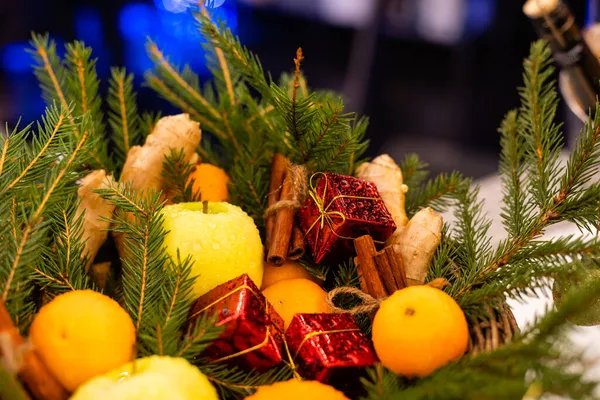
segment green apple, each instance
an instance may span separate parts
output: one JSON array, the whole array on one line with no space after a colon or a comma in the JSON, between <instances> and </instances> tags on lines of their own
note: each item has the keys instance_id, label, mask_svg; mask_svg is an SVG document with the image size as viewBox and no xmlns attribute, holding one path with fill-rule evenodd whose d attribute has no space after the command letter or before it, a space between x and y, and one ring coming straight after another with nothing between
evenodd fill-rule
<instances>
[{"instance_id":1,"label":"green apple","mask_svg":"<svg viewBox=\"0 0 600 400\"><path fill-rule=\"evenodd\" d=\"M168 253L175 258L178 250L182 259L191 256L194 261L192 273L196 278L193 288L193 295L200 296L217 286L241 275L247 273L257 286L261 287L263 275L263 248L259 232L252 218L245 213L241 208L225 202L207 202L207 207L203 207L202 201L193 203L182 203L165 206L162 211L164 218L164 227L168 232L165 239L165 243Z\"/></svg>"},{"instance_id":2,"label":"green apple","mask_svg":"<svg viewBox=\"0 0 600 400\"><path fill-rule=\"evenodd\" d=\"M591 268L586 271L586 276L581 278L573 277L569 279L556 279L553 285L553 298L557 306L560 306L562 299L568 292L571 288L583 285L591 279L595 279L600 278L600 269L593 269ZM568 320L575 325L584 326L591 326L600 325L600 298L597 298L589 307Z\"/></svg>"},{"instance_id":3,"label":"green apple","mask_svg":"<svg viewBox=\"0 0 600 400\"><path fill-rule=\"evenodd\" d=\"M69 400L201 400L219 400L216 390L205 375L183 358L175 358L163 356L151 356L142 359L138 359L108 373L91 379L78 388Z\"/></svg>"}]
</instances>

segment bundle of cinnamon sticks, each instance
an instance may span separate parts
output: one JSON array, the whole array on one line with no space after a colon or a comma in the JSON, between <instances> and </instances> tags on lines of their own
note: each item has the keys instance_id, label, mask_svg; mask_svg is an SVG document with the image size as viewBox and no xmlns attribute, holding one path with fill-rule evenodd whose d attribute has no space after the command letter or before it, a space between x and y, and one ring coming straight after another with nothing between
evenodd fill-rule
<instances>
[{"instance_id":1,"label":"bundle of cinnamon sticks","mask_svg":"<svg viewBox=\"0 0 600 400\"><path fill-rule=\"evenodd\" d=\"M268 195L268 207L266 218L266 238L265 245L268 262L275 265L281 265L287 260L297 260L305 254L304 237L295 220L296 209L300 207L298 191L303 189L297 187L301 179L297 176L303 172L302 167L292 165L289 159L280 154L275 154L273 158Z\"/></svg>"},{"instance_id":2,"label":"bundle of cinnamon sticks","mask_svg":"<svg viewBox=\"0 0 600 400\"><path fill-rule=\"evenodd\" d=\"M389 246L378 252L371 236L365 235L353 240L357 255L354 259L359 275L361 290L366 293L377 299L388 297L397 290L402 289L408 286L407 282L406 273L402 262L393 246Z\"/></svg>"}]
</instances>

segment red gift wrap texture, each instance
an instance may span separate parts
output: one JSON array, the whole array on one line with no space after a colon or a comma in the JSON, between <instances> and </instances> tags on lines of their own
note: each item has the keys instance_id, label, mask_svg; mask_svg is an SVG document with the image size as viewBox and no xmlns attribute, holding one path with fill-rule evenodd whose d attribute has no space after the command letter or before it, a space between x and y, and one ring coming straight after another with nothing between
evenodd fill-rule
<instances>
[{"instance_id":1,"label":"red gift wrap texture","mask_svg":"<svg viewBox=\"0 0 600 400\"><path fill-rule=\"evenodd\" d=\"M370 235L375 241L384 242L396 230L396 226L379 193L374 183L353 177L330 173L318 173L311 178L309 196L297 214L299 225L306 238L306 242L316 263L327 262L337 262L354 253L352 240L363 235Z\"/></svg>"},{"instance_id":2,"label":"red gift wrap texture","mask_svg":"<svg viewBox=\"0 0 600 400\"><path fill-rule=\"evenodd\" d=\"M305 378L331 383L336 376L347 380L355 373L359 375L362 368L374 365L378 360L375 352L368 338L362 333L357 325L353 316L349 314L296 314L292 320L286 332L286 340L291 356L299 374Z\"/></svg>"},{"instance_id":3,"label":"red gift wrap texture","mask_svg":"<svg viewBox=\"0 0 600 400\"><path fill-rule=\"evenodd\" d=\"M265 370L282 362L282 358L284 323L282 319L268 302L254 283L247 274L243 275L218 286L196 300L192 307L189 321L192 325L203 312L211 316L218 312L218 319L217 326L225 325L224 330L221 335L206 351L206 355L212 360L220 360L224 358L232 364L239 365L250 369Z\"/></svg>"}]
</instances>

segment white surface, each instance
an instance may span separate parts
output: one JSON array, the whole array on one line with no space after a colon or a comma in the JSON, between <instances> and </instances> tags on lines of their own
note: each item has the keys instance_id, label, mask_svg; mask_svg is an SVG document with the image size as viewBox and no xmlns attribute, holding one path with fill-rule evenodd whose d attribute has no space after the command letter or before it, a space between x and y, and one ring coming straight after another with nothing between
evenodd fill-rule
<instances>
[{"instance_id":1,"label":"white surface","mask_svg":"<svg viewBox=\"0 0 600 400\"><path fill-rule=\"evenodd\" d=\"M579 350L583 352L586 363L586 374L589 378L600 382L600 326L590 327L579 327L573 326L569 332L569 337ZM475 182L480 185L480 199L484 200L483 210L493 221L489 234L493 238L491 244L495 245L507 236L502 224L500 216L502 203L502 196L500 178L496 175ZM514 301L508 301L511 307L518 324L521 328L528 326L533 320L536 315L541 315L553 301L550 291L539 293L539 297L528 297L525 302L521 303ZM561 223L549 228L543 238L546 239L574 234L583 235L573 224ZM445 220L451 222L452 218L450 214L444 214ZM565 157L561 157L562 161L565 162ZM597 394L600 396L600 389Z\"/></svg>"}]
</instances>

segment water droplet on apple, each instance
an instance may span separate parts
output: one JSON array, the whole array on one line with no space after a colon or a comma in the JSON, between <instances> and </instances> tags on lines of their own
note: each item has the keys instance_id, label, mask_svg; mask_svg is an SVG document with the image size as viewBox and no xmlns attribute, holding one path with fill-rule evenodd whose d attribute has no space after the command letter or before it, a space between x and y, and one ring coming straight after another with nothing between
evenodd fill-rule
<instances>
[{"instance_id":1,"label":"water droplet on apple","mask_svg":"<svg viewBox=\"0 0 600 400\"><path fill-rule=\"evenodd\" d=\"M221 247L219 243L213 243L212 248L215 250L219 250Z\"/></svg>"},{"instance_id":2,"label":"water droplet on apple","mask_svg":"<svg viewBox=\"0 0 600 400\"><path fill-rule=\"evenodd\" d=\"M216 228L216 224L212 223L209 223L209 228L214 229Z\"/></svg>"}]
</instances>

